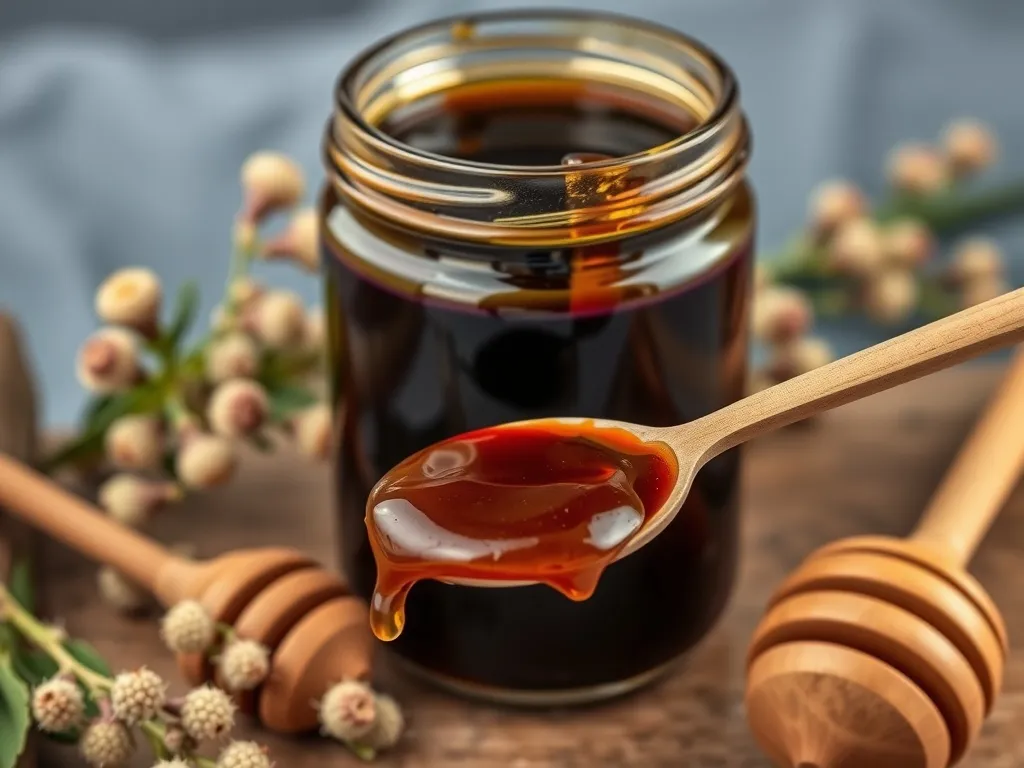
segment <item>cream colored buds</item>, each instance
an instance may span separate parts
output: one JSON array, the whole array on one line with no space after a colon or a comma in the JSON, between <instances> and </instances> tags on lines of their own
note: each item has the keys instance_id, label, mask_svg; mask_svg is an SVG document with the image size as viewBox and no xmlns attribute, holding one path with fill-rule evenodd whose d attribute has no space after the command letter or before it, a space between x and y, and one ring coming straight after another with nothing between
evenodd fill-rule
<instances>
[{"instance_id":1,"label":"cream colored buds","mask_svg":"<svg viewBox=\"0 0 1024 768\"><path fill-rule=\"evenodd\" d=\"M317 459L326 459L330 457L332 442L332 419L330 407L325 404L317 404L302 411L294 419L294 435L297 448L303 455Z\"/></svg>"},{"instance_id":2,"label":"cream colored buds","mask_svg":"<svg viewBox=\"0 0 1024 768\"><path fill-rule=\"evenodd\" d=\"M856 218L843 223L838 229L830 243L827 258L829 267L837 273L860 278L868 277L879 267L883 258L883 248L881 234L874 222L866 218Z\"/></svg>"},{"instance_id":3,"label":"cream colored buds","mask_svg":"<svg viewBox=\"0 0 1024 768\"><path fill-rule=\"evenodd\" d=\"M181 495L180 489L172 483L160 482L152 482L127 474L118 474L105 481L100 487L98 493L98 501L111 517L130 527L137 527L145 523L151 515L169 502L179 499Z\"/></svg>"},{"instance_id":4,"label":"cream colored buds","mask_svg":"<svg viewBox=\"0 0 1024 768\"><path fill-rule=\"evenodd\" d=\"M149 269L135 267L118 270L112 274L100 285L95 298L95 311L102 320L111 324L128 326L151 336L155 328L162 297L162 291L160 281L157 275Z\"/></svg>"},{"instance_id":5,"label":"cream colored buds","mask_svg":"<svg viewBox=\"0 0 1024 768\"><path fill-rule=\"evenodd\" d=\"M288 291L278 290L269 292L260 300L254 310L254 329L259 339L270 348L284 348L301 342L305 331L305 315L301 300L294 294Z\"/></svg>"},{"instance_id":6,"label":"cream colored buds","mask_svg":"<svg viewBox=\"0 0 1024 768\"><path fill-rule=\"evenodd\" d=\"M889 157L887 169L890 182L897 190L911 194L930 194L939 191L947 186L950 180L950 171L945 159L938 151L924 144L906 144L895 148Z\"/></svg>"},{"instance_id":7,"label":"cream colored buds","mask_svg":"<svg viewBox=\"0 0 1024 768\"><path fill-rule=\"evenodd\" d=\"M882 232L882 246L887 261L892 264L908 268L914 268L928 261L934 248L934 239L929 229L921 222L911 219L902 219L887 226Z\"/></svg>"},{"instance_id":8,"label":"cream colored buds","mask_svg":"<svg viewBox=\"0 0 1024 768\"><path fill-rule=\"evenodd\" d=\"M301 200L305 193L305 179L302 170L292 159L281 153L269 151L261 151L250 156L242 166L240 180L245 198L245 206L242 218L247 221L257 221L272 210L294 206Z\"/></svg>"},{"instance_id":9,"label":"cream colored buds","mask_svg":"<svg viewBox=\"0 0 1024 768\"><path fill-rule=\"evenodd\" d=\"M82 386L91 391L101 394L110 394L128 389L137 381L139 374L136 337L130 332L120 328L105 328L96 332L86 340L79 352L76 365L77 377Z\"/></svg>"},{"instance_id":10,"label":"cream colored buds","mask_svg":"<svg viewBox=\"0 0 1024 768\"><path fill-rule=\"evenodd\" d=\"M151 415L128 415L114 421L105 435L105 446L106 454L113 464L119 468L140 470L160 468L163 460L165 443L162 424L159 419Z\"/></svg>"},{"instance_id":11,"label":"cream colored buds","mask_svg":"<svg viewBox=\"0 0 1024 768\"><path fill-rule=\"evenodd\" d=\"M267 394L261 385L250 379L231 379L220 384L211 395L207 409L207 418L213 431L222 436L236 438L253 434L261 428L268 414L269 404Z\"/></svg>"},{"instance_id":12,"label":"cream colored buds","mask_svg":"<svg viewBox=\"0 0 1024 768\"><path fill-rule=\"evenodd\" d=\"M810 327L813 315L809 302L803 294L796 290L785 286L769 286L756 294L753 303L753 332L758 339L771 343L780 343L800 336Z\"/></svg>"},{"instance_id":13,"label":"cream colored buds","mask_svg":"<svg viewBox=\"0 0 1024 768\"><path fill-rule=\"evenodd\" d=\"M809 217L812 228L821 233L830 233L841 224L864 215L866 208L866 201L862 192L851 183L841 180L833 180L822 184L812 192L809 209Z\"/></svg>"},{"instance_id":14,"label":"cream colored buds","mask_svg":"<svg viewBox=\"0 0 1024 768\"><path fill-rule=\"evenodd\" d=\"M984 125L976 120L957 120L946 127L942 137L942 143L946 156L954 174L958 176L965 176L976 173L990 166L997 159L998 147L994 134Z\"/></svg>"},{"instance_id":15,"label":"cream colored buds","mask_svg":"<svg viewBox=\"0 0 1024 768\"><path fill-rule=\"evenodd\" d=\"M893 324L907 319L917 306L918 296L918 284L912 272L901 269L885 269L873 277L866 286L864 298L864 307L869 317L882 324Z\"/></svg>"},{"instance_id":16,"label":"cream colored buds","mask_svg":"<svg viewBox=\"0 0 1024 768\"><path fill-rule=\"evenodd\" d=\"M225 483L234 472L236 463L235 453L230 441L220 436L201 433L190 437L179 450L176 460L176 474L180 481L189 488L198 489L214 487Z\"/></svg>"},{"instance_id":17,"label":"cream colored buds","mask_svg":"<svg viewBox=\"0 0 1024 768\"><path fill-rule=\"evenodd\" d=\"M212 341L206 351L206 376L210 381L218 383L235 378L250 378L256 375L259 365L259 350L255 341L245 333L235 331Z\"/></svg>"},{"instance_id":18,"label":"cream colored buds","mask_svg":"<svg viewBox=\"0 0 1024 768\"><path fill-rule=\"evenodd\" d=\"M293 216L284 232L266 243L262 252L265 258L281 258L290 259L311 273L317 271L320 265L319 238L319 225L316 211L310 207L299 211Z\"/></svg>"}]
</instances>

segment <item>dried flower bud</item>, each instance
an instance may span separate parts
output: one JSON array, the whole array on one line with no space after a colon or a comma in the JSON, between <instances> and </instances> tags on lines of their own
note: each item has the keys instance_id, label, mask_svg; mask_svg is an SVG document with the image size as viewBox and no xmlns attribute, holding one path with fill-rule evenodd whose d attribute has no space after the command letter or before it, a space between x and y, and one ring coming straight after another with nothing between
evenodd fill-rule
<instances>
[{"instance_id":1,"label":"dried flower bud","mask_svg":"<svg viewBox=\"0 0 1024 768\"><path fill-rule=\"evenodd\" d=\"M232 742L221 752L217 760L216 768L272 768L272 763L267 753L266 748L254 742Z\"/></svg>"},{"instance_id":2,"label":"dried flower bud","mask_svg":"<svg viewBox=\"0 0 1024 768\"><path fill-rule=\"evenodd\" d=\"M384 750L393 748L399 741L405 727L405 720L401 709L396 700L388 695L378 694L375 701L376 709L376 718L374 726L364 739L367 746L377 750Z\"/></svg>"},{"instance_id":3,"label":"dried flower bud","mask_svg":"<svg viewBox=\"0 0 1024 768\"><path fill-rule=\"evenodd\" d=\"M269 652L265 646L252 640L235 640L226 647L220 657L218 666L226 687L232 691L245 691L254 689L264 681L269 673L270 663Z\"/></svg>"},{"instance_id":4,"label":"dried flower bud","mask_svg":"<svg viewBox=\"0 0 1024 768\"><path fill-rule=\"evenodd\" d=\"M809 216L812 228L821 233L829 233L841 224L864 215L867 205L864 195L856 186L849 182L841 180L834 180L822 184L813 192L810 204Z\"/></svg>"},{"instance_id":5,"label":"dried flower bud","mask_svg":"<svg viewBox=\"0 0 1024 768\"><path fill-rule=\"evenodd\" d=\"M205 652L212 646L216 637L216 628L212 619L199 602L192 600L187 600L178 603L171 608L163 618L161 624L161 635L166 645L172 652L185 654Z\"/></svg>"},{"instance_id":6,"label":"dried flower bud","mask_svg":"<svg viewBox=\"0 0 1024 768\"><path fill-rule=\"evenodd\" d=\"M234 449L229 440L219 436L207 434L198 434L189 438L180 449L176 461L176 475L185 486L195 489L204 489L220 485L229 480L236 468L236 459Z\"/></svg>"},{"instance_id":7,"label":"dried flower bud","mask_svg":"<svg viewBox=\"0 0 1024 768\"><path fill-rule=\"evenodd\" d=\"M934 245L932 233L925 225L918 221L910 219L904 219L890 225L883 231L883 249L886 257L892 264L904 267L911 268L921 265L929 259L932 253Z\"/></svg>"},{"instance_id":8,"label":"dried flower bud","mask_svg":"<svg viewBox=\"0 0 1024 768\"><path fill-rule=\"evenodd\" d=\"M172 483L155 483L127 474L118 474L105 481L98 490L98 499L100 504L112 518L129 527L137 527L145 523L153 513L170 501L179 499L181 495L180 489Z\"/></svg>"},{"instance_id":9,"label":"dried flower bud","mask_svg":"<svg viewBox=\"0 0 1024 768\"><path fill-rule=\"evenodd\" d=\"M229 288L229 294L230 300L238 306L246 306L260 299L266 292L266 287L258 281L249 277L244 277L236 279L232 282Z\"/></svg>"},{"instance_id":10,"label":"dried flower bud","mask_svg":"<svg viewBox=\"0 0 1024 768\"><path fill-rule=\"evenodd\" d=\"M775 285L766 288L755 295L753 302L753 332L756 338L769 343L779 343L800 336L810 327L813 316L810 304L803 294L791 287Z\"/></svg>"},{"instance_id":11,"label":"dried flower bud","mask_svg":"<svg viewBox=\"0 0 1024 768\"><path fill-rule=\"evenodd\" d=\"M785 381L804 374L828 364L834 360L832 349L825 340L815 337L804 337L774 348L767 368L768 376L776 381Z\"/></svg>"},{"instance_id":12,"label":"dried flower bud","mask_svg":"<svg viewBox=\"0 0 1024 768\"><path fill-rule=\"evenodd\" d=\"M970 175L986 168L994 162L998 153L998 146L994 135L984 124L973 120L962 120L951 123L945 130L942 141L945 152L954 174L958 176Z\"/></svg>"},{"instance_id":13,"label":"dried flower bud","mask_svg":"<svg viewBox=\"0 0 1024 768\"><path fill-rule=\"evenodd\" d=\"M114 465L120 468L139 470L160 468L164 455L164 436L160 420L151 415L127 415L113 422L107 432L105 438L105 449L108 457Z\"/></svg>"},{"instance_id":14,"label":"dried flower bud","mask_svg":"<svg viewBox=\"0 0 1024 768\"><path fill-rule=\"evenodd\" d=\"M883 260L883 246L881 234L873 221L866 218L858 218L846 222L840 226L831 241L827 258L829 267L838 273L859 278L869 277L879 269Z\"/></svg>"},{"instance_id":15,"label":"dried flower bud","mask_svg":"<svg viewBox=\"0 0 1024 768\"><path fill-rule=\"evenodd\" d=\"M300 343L305 329L305 316L301 300L290 291L270 291L255 307L253 315L253 324L256 335L269 347L277 349Z\"/></svg>"},{"instance_id":16,"label":"dried flower bud","mask_svg":"<svg viewBox=\"0 0 1024 768\"><path fill-rule=\"evenodd\" d=\"M294 419L294 429L295 441L299 451L305 456L316 459L326 459L330 457L332 444L332 416L330 406L321 403L310 407L300 412Z\"/></svg>"},{"instance_id":17,"label":"dried flower bud","mask_svg":"<svg viewBox=\"0 0 1024 768\"><path fill-rule=\"evenodd\" d=\"M242 217L243 221L253 222L258 221L270 211L295 205L301 200L305 192L305 179L301 168L290 158L280 153L267 151L262 151L253 154L245 161L241 169L241 183L245 200Z\"/></svg>"},{"instance_id":18,"label":"dried flower bud","mask_svg":"<svg viewBox=\"0 0 1024 768\"><path fill-rule=\"evenodd\" d=\"M891 184L898 190L911 194L932 194L945 188L949 182L949 170L944 157L931 147L920 144L906 144L895 148L888 158L888 176Z\"/></svg>"},{"instance_id":19,"label":"dried flower bud","mask_svg":"<svg viewBox=\"0 0 1024 768\"><path fill-rule=\"evenodd\" d=\"M1009 292L1010 287L1003 277L998 275L983 277L978 277L964 282L960 289L960 304L962 308L967 308L990 300Z\"/></svg>"},{"instance_id":20,"label":"dried flower bud","mask_svg":"<svg viewBox=\"0 0 1024 768\"><path fill-rule=\"evenodd\" d=\"M211 381L217 383L236 378L250 378L256 375L259 365L259 350L254 340L246 334L239 332L233 332L210 343L206 353L206 376Z\"/></svg>"},{"instance_id":21,"label":"dried flower bud","mask_svg":"<svg viewBox=\"0 0 1024 768\"><path fill-rule=\"evenodd\" d=\"M124 725L117 721L101 719L94 722L83 733L79 742L79 749L86 763L97 768L118 768L128 761L133 752L134 748L130 733Z\"/></svg>"},{"instance_id":22,"label":"dried flower bud","mask_svg":"<svg viewBox=\"0 0 1024 768\"><path fill-rule=\"evenodd\" d=\"M103 321L117 325L124 325L138 330L151 336L156 327L157 316L162 298L162 289L158 276L147 268L128 268L114 272L100 285L95 298L95 311Z\"/></svg>"},{"instance_id":23,"label":"dried flower bud","mask_svg":"<svg viewBox=\"0 0 1024 768\"><path fill-rule=\"evenodd\" d=\"M954 280L962 283L989 278L1001 277L1004 272L1004 260L1001 250L995 242L987 238L975 237L965 240L959 244L954 253L950 272Z\"/></svg>"},{"instance_id":24,"label":"dried flower bud","mask_svg":"<svg viewBox=\"0 0 1024 768\"><path fill-rule=\"evenodd\" d=\"M234 723L235 706L228 694L221 690L210 686L204 686L193 690L186 695L181 707L181 725L190 737L200 742L222 738L229 733Z\"/></svg>"},{"instance_id":25,"label":"dried flower bud","mask_svg":"<svg viewBox=\"0 0 1024 768\"><path fill-rule=\"evenodd\" d=\"M917 282L911 272L899 269L884 270L866 285L864 297L865 309L869 317L877 322L885 324L893 324L904 320L912 314L917 305L919 291Z\"/></svg>"},{"instance_id":26,"label":"dried flower bud","mask_svg":"<svg viewBox=\"0 0 1024 768\"><path fill-rule=\"evenodd\" d=\"M373 729L377 716L376 697L368 685L357 681L344 681L331 687L320 702L319 717L323 732L327 735L344 742L356 741L367 735Z\"/></svg>"},{"instance_id":27,"label":"dried flower bud","mask_svg":"<svg viewBox=\"0 0 1024 768\"><path fill-rule=\"evenodd\" d=\"M115 718L130 727L155 717L165 705L167 684L154 672L144 667L133 672L124 672L117 675L112 684L110 692L110 700Z\"/></svg>"},{"instance_id":28,"label":"dried flower bud","mask_svg":"<svg viewBox=\"0 0 1024 768\"><path fill-rule=\"evenodd\" d=\"M81 723L85 712L84 698L78 685L71 680L59 676L41 684L33 692L31 703L32 714L40 729L49 733L60 733L68 731Z\"/></svg>"},{"instance_id":29,"label":"dried flower bud","mask_svg":"<svg viewBox=\"0 0 1024 768\"><path fill-rule=\"evenodd\" d=\"M120 612L127 614L133 614L143 610L150 605L150 598L148 593L141 587L113 568L104 565L97 573L97 584L101 597L110 605Z\"/></svg>"},{"instance_id":30,"label":"dried flower bud","mask_svg":"<svg viewBox=\"0 0 1024 768\"><path fill-rule=\"evenodd\" d=\"M322 352L325 346L326 324L324 313L320 307L314 307L309 309L306 315L303 336L303 345L308 351L315 352Z\"/></svg>"},{"instance_id":31,"label":"dried flower bud","mask_svg":"<svg viewBox=\"0 0 1024 768\"><path fill-rule=\"evenodd\" d=\"M76 368L77 377L82 386L91 391L101 394L110 394L129 389L136 382L139 373L136 338L128 331L118 328L104 328L89 337L79 351Z\"/></svg>"},{"instance_id":32,"label":"dried flower bud","mask_svg":"<svg viewBox=\"0 0 1024 768\"><path fill-rule=\"evenodd\" d=\"M320 266L319 235L319 225L317 213L314 208L306 208L294 214L285 231L265 244L262 254L265 258L278 258L289 259L310 272L316 272Z\"/></svg>"},{"instance_id":33,"label":"dried flower bud","mask_svg":"<svg viewBox=\"0 0 1024 768\"><path fill-rule=\"evenodd\" d=\"M260 384L250 379L234 379L221 383L211 395L207 409L207 418L214 432L227 437L241 437L258 431L266 419L269 409L269 402L266 392Z\"/></svg>"}]
</instances>

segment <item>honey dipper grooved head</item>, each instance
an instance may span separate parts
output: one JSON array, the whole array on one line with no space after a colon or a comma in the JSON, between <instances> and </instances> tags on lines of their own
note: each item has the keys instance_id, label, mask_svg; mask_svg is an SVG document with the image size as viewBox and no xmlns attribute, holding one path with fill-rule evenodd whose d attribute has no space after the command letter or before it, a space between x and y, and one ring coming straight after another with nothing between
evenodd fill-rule
<instances>
[{"instance_id":1,"label":"honey dipper grooved head","mask_svg":"<svg viewBox=\"0 0 1024 768\"><path fill-rule=\"evenodd\" d=\"M747 690L748 714L753 732L767 753L784 766L912 766L943 768L958 761L975 738L1000 689L1005 659L1006 637L1001 617L980 585L955 564L917 543L871 536L834 543L816 552L779 587L750 645Z\"/></svg>"},{"instance_id":2,"label":"honey dipper grooved head","mask_svg":"<svg viewBox=\"0 0 1024 768\"><path fill-rule=\"evenodd\" d=\"M331 684L341 679L361 679L369 676L373 647L367 608L361 600L350 595L339 577L321 567L300 552L286 549L265 549L232 553L210 563L187 587L188 597L198 600L215 621L233 625L237 638L256 641L271 650L271 670L266 682L258 690L239 693L236 698L242 711L258 715L263 725L273 731L295 734L317 728L316 703ZM219 680L219 675L204 654L181 654L178 662L186 678L193 684Z\"/></svg>"}]
</instances>

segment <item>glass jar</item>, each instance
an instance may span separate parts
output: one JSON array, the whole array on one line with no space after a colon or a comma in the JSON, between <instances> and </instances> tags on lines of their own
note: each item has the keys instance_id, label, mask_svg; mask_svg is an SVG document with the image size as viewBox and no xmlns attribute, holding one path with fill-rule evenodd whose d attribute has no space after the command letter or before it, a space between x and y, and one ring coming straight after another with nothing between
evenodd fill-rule
<instances>
[{"instance_id":1,"label":"glass jar","mask_svg":"<svg viewBox=\"0 0 1024 768\"><path fill-rule=\"evenodd\" d=\"M733 76L713 52L670 30L619 16L532 11L488 14L436 22L395 35L365 52L341 75L323 149L328 176L321 203L329 351L338 445L336 468L341 564L356 593L369 599L376 576L364 522L367 492L391 466L430 443L466 431L509 421L546 416L586 416L665 426L695 419L743 396L755 215L745 176L749 139ZM577 604L543 586L489 589L420 582L408 597L406 630L388 648L410 668L447 687L497 701L563 705L617 695L656 677L706 634L727 601L736 568L739 450L732 450L703 469L683 510L655 541L607 569L594 596Z\"/></svg>"}]
</instances>

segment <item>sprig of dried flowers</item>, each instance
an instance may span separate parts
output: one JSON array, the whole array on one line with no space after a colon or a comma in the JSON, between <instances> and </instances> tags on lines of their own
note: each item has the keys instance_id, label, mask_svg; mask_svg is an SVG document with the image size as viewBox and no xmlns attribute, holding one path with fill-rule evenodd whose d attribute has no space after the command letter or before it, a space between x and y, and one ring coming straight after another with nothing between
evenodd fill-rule
<instances>
[{"instance_id":1,"label":"sprig of dried flowers","mask_svg":"<svg viewBox=\"0 0 1024 768\"><path fill-rule=\"evenodd\" d=\"M312 273L318 266L318 235L315 211L298 207L306 189L303 174L294 161L278 153L260 152L247 159L240 174L244 200L234 228L234 249L222 303L214 311L209 330L191 346L185 339L195 320L198 298L194 284L186 284L179 292L170 319L162 319L163 288L157 274L137 266L116 271L101 284L95 295L95 312L106 325L83 342L75 367L80 383L93 394L79 434L44 463L47 470L103 458L117 471L99 486L98 502L112 517L129 526L142 527L155 513L191 493L224 484L235 474L237 445L244 443L270 451L274 432L290 436L301 453L316 460L327 457L332 439L329 406L322 400L323 320L319 311L306 309L296 294L267 287L251 278L250 267L258 260L285 259ZM143 592L113 570L99 571L99 588L110 604L129 612L147 604ZM259 232L271 214L289 212L288 224L280 234L262 239Z\"/></svg>"},{"instance_id":2,"label":"sprig of dried flowers","mask_svg":"<svg viewBox=\"0 0 1024 768\"><path fill-rule=\"evenodd\" d=\"M970 191L968 182L993 164L999 152L996 138L986 126L973 120L959 120L947 126L937 147L913 142L896 147L887 159L888 201L872 207L863 191L847 181L835 180L819 185L811 198L807 225L779 254L766 254L758 261L751 327L755 339L767 348L766 362L754 371L748 387L754 392L797 376L831 362L834 356L827 342L811 333L815 317L862 313L881 326L896 327L919 318L935 318L1008 292L1004 258L997 245L987 238L972 236L955 243L949 263L939 266L934 258L941 238L988 217L1024 209L1024 185L1016 184L984 192Z\"/></svg>"},{"instance_id":3,"label":"sprig of dried flowers","mask_svg":"<svg viewBox=\"0 0 1024 768\"><path fill-rule=\"evenodd\" d=\"M11 768L22 750L32 721L51 739L76 744L86 764L100 768L116 768L130 760L140 737L149 744L158 768L271 768L273 764L266 748L249 741L229 741L237 710L230 694L251 690L262 684L271 672L270 654L263 645L236 636L230 627L215 624L199 603L187 601L174 606L163 618L160 632L168 648L177 653L203 653L215 663L224 688L204 685L175 698L168 697L168 685L159 675L145 667L115 674L92 647L80 640L69 639L63 629L42 622L31 614L31 597L17 598L12 588L0 585L0 698L4 703L4 717L0 717L0 768ZM397 701L360 681L338 681L317 705L323 734L347 745L357 755L368 761L397 743L406 725ZM200 754L211 749L218 754L214 759Z\"/></svg>"}]
</instances>

